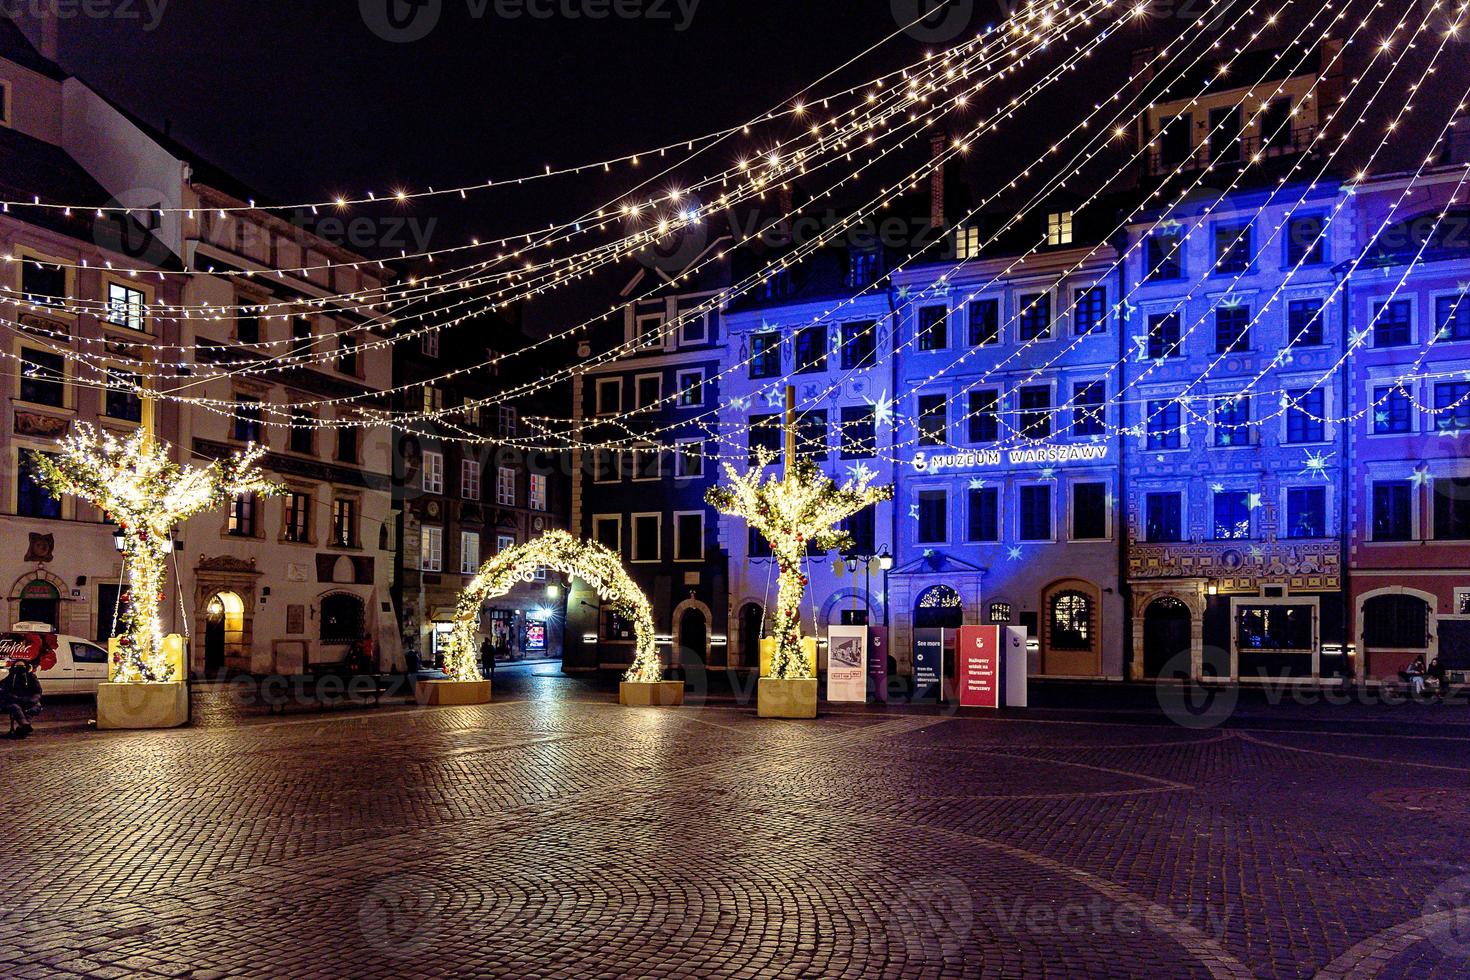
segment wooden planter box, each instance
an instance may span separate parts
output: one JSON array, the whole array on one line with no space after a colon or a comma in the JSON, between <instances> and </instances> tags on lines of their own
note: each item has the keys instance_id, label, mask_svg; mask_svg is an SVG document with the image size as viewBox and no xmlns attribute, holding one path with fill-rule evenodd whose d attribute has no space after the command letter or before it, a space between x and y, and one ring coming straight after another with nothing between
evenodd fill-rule
<instances>
[{"instance_id":1,"label":"wooden planter box","mask_svg":"<svg viewBox=\"0 0 1470 980\"><path fill-rule=\"evenodd\" d=\"M415 691L416 701L423 706L454 706L488 704L492 702L492 685L490 680L468 681L444 680L419 680L416 684Z\"/></svg>"},{"instance_id":2,"label":"wooden planter box","mask_svg":"<svg viewBox=\"0 0 1470 980\"><path fill-rule=\"evenodd\" d=\"M684 704L685 683L680 681L637 682L623 681L620 683L619 696L620 704L628 706L677 706Z\"/></svg>"},{"instance_id":3,"label":"wooden planter box","mask_svg":"<svg viewBox=\"0 0 1470 980\"><path fill-rule=\"evenodd\" d=\"M99 684L97 695L97 729L102 730L131 730L176 728L185 725L189 718L189 692L187 683L181 681L164 683L127 683L105 682Z\"/></svg>"},{"instance_id":4,"label":"wooden planter box","mask_svg":"<svg viewBox=\"0 0 1470 980\"><path fill-rule=\"evenodd\" d=\"M817 717L817 697L818 683L816 678L796 679L783 679L760 677L758 684L758 716L772 718L793 718L808 719Z\"/></svg>"}]
</instances>

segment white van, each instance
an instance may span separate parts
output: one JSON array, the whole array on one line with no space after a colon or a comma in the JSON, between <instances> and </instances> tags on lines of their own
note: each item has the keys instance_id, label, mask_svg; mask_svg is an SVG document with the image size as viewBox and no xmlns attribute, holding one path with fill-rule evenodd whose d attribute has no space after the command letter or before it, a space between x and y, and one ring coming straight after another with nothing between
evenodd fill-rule
<instances>
[{"instance_id":1,"label":"white van","mask_svg":"<svg viewBox=\"0 0 1470 980\"><path fill-rule=\"evenodd\" d=\"M8 673L8 666L12 661L23 660L31 664L42 687L43 697L55 694L95 694L100 683L108 679L108 655L105 647L83 638L57 634L49 624L33 622L20 622L10 631L0 632L0 678Z\"/></svg>"}]
</instances>

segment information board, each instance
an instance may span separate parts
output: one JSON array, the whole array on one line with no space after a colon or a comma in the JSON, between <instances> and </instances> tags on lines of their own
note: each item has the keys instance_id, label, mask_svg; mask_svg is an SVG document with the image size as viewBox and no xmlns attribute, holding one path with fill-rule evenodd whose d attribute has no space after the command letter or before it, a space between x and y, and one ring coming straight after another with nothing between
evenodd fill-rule
<instances>
[{"instance_id":1,"label":"information board","mask_svg":"<svg viewBox=\"0 0 1470 980\"><path fill-rule=\"evenodd\" d=\"M914 701L938 701L942 696L944 637L944 629L915 629L913 643Z\"/></svg>"},{"instance_id":2,"label":"information board","mask_svg":"<svg viewBox=\"0 0 1470 980\"><path fill-rule=\"evenodd\" d=\"M867 626L830 626L828 636L827 700L835 702L862 702L866 701Z\"/></svg>"},{"instance_id":3,"label":"information board","mask_svg":"<svg viewBox=\"0 0 1470 980\"><path fill-rule=\"evenodd\" d=\"M888 683L888 629L883 626L873 626L868 628L868 681L873 698L879 702L886 702Z\"/></svg>"},{"instance_id":4,"label":"information board","mask_svg":"<svg viewBox=\"0 0 1470 980\"><path fill-rule=\"evenodd\" d=\"M1001 627L993 625L978 626L962 626L959 630L957 649L957 678L959 704L964 707L999 708L1002 703L1002 670Z\"/></svg>"}]
</instances>

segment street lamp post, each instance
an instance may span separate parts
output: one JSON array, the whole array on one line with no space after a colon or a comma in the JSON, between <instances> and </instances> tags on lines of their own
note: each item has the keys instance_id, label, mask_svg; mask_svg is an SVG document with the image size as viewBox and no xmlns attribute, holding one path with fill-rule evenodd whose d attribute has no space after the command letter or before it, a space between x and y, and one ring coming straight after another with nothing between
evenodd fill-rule
<instances>
[{"instance_id":1,"label":"street lamp post","mask_svg":"<svg viewBox=\"0 0 1470 980\"><path fill-rule=\"evenodd\" d=\"M851 554L846 559L846 566L850 574L855 576L858 564L862 563L865 574L865 625L872 625L871 604L871 574L873 561L877 560L885 576L884 617L884 625L887 625L886 573L892 568L893 560L885 545L877 554Z\"/></svg>"}]
</instances>

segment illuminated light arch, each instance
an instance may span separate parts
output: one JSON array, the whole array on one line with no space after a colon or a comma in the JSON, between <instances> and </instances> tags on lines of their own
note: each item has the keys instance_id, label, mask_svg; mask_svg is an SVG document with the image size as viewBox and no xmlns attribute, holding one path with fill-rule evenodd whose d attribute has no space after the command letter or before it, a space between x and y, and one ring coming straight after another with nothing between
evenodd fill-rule
<instances>
[{"instance_id":1,"label":"illuminated light arch","mask_svg":"<svg viewBox=\"0 0 1470 980\"><path fill-rule=\"evenodd\" d=\"M538 567L581 578L618 612L634 622L635 656L624 680L639 682L656 682L662 679L662 665L657 656L654 625L649 600L628 575L617 554L599 543L579 540L563 530L552 531L524 544L509 547L483 563L476 575L460 595L446 655L446 671L455 680L474 681L481 680L476 634L483 602L508 593L517 583L534 581Z\"/></svg>"}]
</instances>

